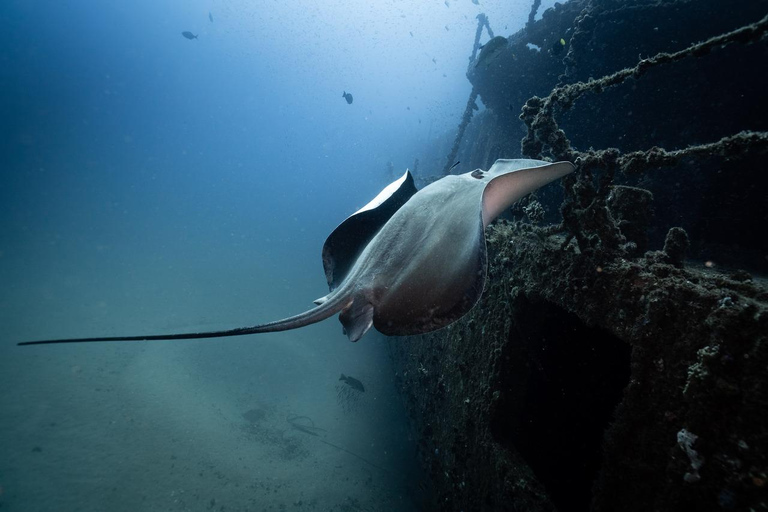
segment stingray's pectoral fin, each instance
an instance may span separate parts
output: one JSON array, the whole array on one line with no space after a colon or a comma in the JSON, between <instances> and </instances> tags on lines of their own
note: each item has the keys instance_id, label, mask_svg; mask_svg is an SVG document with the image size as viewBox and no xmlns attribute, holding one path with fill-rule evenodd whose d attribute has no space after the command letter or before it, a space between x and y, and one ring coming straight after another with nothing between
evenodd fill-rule
<instances>
[{"instance_id":1,"label":"stingray's pectoral fin","mask_svg":"<svg viewBox=\"0 0 768 512\"><path fill-rule=\"evenodd\" d=\"M339 319L344 328L344 332L352 342L358 341L373 326L373 319L374 309L372 304L366 301L356 299L346 308L339 314Z\"/></svg>"}]
</instances>

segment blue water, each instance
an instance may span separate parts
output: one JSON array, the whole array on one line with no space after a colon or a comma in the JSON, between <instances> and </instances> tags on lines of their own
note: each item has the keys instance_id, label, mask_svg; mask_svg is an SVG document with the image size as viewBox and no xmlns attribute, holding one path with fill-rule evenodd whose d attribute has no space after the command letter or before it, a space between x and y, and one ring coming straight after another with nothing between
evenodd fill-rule
<instances>
[{"instance_id":1,"label":"blue water","mask_svg":"<svg viewBox=\"0 0 768 512\"><path fill-rule=\"evenodd\" d=\"M415 455L415 443L395 390L384 338L372 332L357 344L348 343L335 319L297 331L224 340L33 347L17 348L15 342L31 339L212 330L257 324L301 312L327 292L319 254L327 233L392 180L386 164L391 161L397 174L453 136L470 89L465 73L479 12L486 12L498 32L511 34L525 25L530 1L478 6L468 0L451 2L219 1L48 2L8 0L0 10L0 506L8 511L268 510L417 510L430 500ZM367 391L352 406L339 398L341 372L364 381ZM290 426L287 417L307 417L322 433L313 437ZM341 97L344 90L355 95L351 106ZM185 29L199 36L193 41L181 36ZM255 423L242 414L259 410Z\"/></svg>"}]
</instances>

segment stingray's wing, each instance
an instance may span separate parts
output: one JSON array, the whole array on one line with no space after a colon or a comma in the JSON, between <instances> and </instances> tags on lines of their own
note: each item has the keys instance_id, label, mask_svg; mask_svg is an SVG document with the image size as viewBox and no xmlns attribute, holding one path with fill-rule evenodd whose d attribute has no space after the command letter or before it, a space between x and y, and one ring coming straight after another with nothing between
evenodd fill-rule
<instances>
[{"instance_id":1,"label":"stingray's wing","mask_svg":"<svg viewBox=\"0 0 768 512\"><path fill-rule=\"evenodd\" d=\"M483 193L482 204L483 225L486 226L514 203L526 195L574 171L575 167L569 162L565 161L553 163L537 160L522 159L506 160L500 160L496 161L483 178L487 183Z\"/></svg>"},{"instance_id":2,"label":"stingray's wing","mask_svg":"<svg viewBox=\"0 0 768 512\"><path fill-rule=\"evenodd\" d=\"M417 192L410 172L406 171L403 176L386 187L369 203L342 222L326 239L322 252L323 265L330 290L333 291L344 279L357 258L365 247L380 229L407 200Z\"/></svg>"}]
</instances>

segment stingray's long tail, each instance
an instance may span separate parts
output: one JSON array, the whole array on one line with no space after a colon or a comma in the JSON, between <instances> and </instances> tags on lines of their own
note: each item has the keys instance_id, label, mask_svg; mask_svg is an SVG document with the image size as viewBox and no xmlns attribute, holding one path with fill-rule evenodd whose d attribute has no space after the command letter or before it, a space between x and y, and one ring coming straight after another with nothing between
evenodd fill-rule
<instances>
[{"instance_id":1,"label":"stingray's long tail","mask_svg":"<svg viewBox=\"0 0 768 512\"><path fill-rule=\"evenodd\" d=\"M306 326L324 320L348 307L352 302L352 297L346 294L337 293L317 307L297 315L269 323L248 327L237 328L228 330L192 333L161 334L151 335L81 338L56 339L19 342L18 346L31 345L96 342L131 341L181 340L190 339L218 338L290 330Z\"/></svg>"}]
</instances>

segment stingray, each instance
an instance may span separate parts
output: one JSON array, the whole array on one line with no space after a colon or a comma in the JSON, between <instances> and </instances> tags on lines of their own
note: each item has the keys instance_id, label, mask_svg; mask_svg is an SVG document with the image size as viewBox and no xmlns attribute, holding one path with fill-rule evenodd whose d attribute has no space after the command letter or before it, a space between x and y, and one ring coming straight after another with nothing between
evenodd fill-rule
<instances>
[{"instance_id":1,"label":"stingray","mask_svg":"<svg viewBox=\"0 0 768 512\"><path fill-rule=\"evenodd\" d=\"M487 261L485 230L489 223L523 196L574 171L572 163L517 159L496 161L488 171L478 170L459 175L449 175L417 191L410 171L383 189L374 199L343 222L328 236L322 251L322 260L330 293L316 300L316 307L297 315L260 325L210 332L60 339L23 342L19 345L86 342L166 340L215 338L290 330L316 323L337 314L349 339L356 342L373 327L385 335L412 335L430 332L451 324L467 313L479 299L485 286Z\"/></svg>"}]
</instances>

